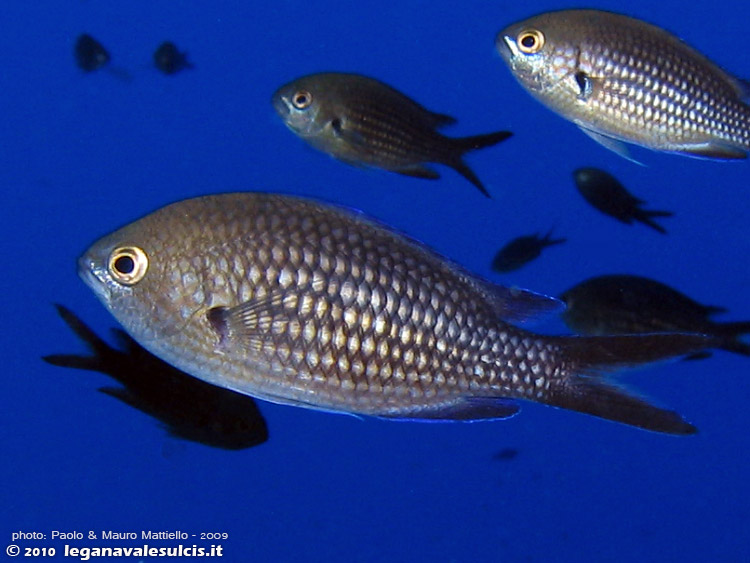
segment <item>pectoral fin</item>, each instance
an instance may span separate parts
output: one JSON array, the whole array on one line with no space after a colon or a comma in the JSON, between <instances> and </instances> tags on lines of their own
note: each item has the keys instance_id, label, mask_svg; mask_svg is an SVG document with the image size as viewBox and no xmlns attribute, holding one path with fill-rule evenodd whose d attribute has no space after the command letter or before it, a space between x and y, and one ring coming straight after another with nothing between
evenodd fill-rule
<instances>
[{"instance_id":1,"label":"pectoral fin","mask_svg":"<svg viewBox=\"0 0 750 563\"><path fill-rule=\"evenodd\" d=\"M632 157L625 143L617 139L592 130L579 125L579 129L599 144L612 151L624 158L636 164L643 166L643 164Z\"/></svg>"},{"instance_id":2,"label":"pectoral fin","mask_svg":"<svg viewBox=\"0 0 750 563\"><path fill-rule=\"evenodd\" d=\"M368 144L365 138L357 131L347 127L345 120L338 118L334 118L330 123L331 128L336 137L353 146L361 146L366 147Z\"/></svg>"},{"instance_id":3,"label":"pectoral fin","mask_svg":"<svg viewBox=\"0 0 750 563\"><path fill-rule=\"evenodd\" d=\"M292 317L291 312L296 310L296 295L286 295L280 292L276 292L232 307L214 307L208 310L206 314L210 324L217 334L220 346L224 348L238 346L243 349L259 351L262 347L264 341L276 334L285 333Z\"/></svg>"}]
</instances>

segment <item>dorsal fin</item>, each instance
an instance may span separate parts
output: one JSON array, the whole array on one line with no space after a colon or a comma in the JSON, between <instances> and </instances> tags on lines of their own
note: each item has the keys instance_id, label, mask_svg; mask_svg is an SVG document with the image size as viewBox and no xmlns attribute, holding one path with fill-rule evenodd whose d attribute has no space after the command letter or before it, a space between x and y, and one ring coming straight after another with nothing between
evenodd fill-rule
<instances>
[{"instance_id":1,"label":"dorsal fin","mask_svg":"<svg viewBox=\"0 0 750 563\"><path fill-rule=\"evenodd\" d=\"M492 305L495 312L500 319L506 321L520 323L539 319L548 315L561 313L565 308L564 302L555 298L521 288L500 286L484 280L477 280L480 289L486 296Z\"/></svg>"}]
</instances>

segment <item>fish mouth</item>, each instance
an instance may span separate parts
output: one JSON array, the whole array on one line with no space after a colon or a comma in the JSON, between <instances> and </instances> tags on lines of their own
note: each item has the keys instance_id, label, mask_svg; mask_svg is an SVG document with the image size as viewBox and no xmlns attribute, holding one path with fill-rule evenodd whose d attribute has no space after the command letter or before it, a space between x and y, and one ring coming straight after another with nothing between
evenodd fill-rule
<instances>
[{"instance_id":1,"label":"fish mouth","mask_svg":"<svg viewBox=\"0 0 750 563\"><path fill-rule=\"evenodd\" d=\"M109 301L110 294L106 284L96 273L96 268L95 261L87 255L83 255L78 260L77 267L78 275L87 286L101 299L105 301Z\"/></svg>"},{"instance_id":2,"label":"fish mouth","mask_svg":"<svg viewBox=\"0 0 750 563\"><path fill-rule=\"evenodd\" d=\"M496 39L496 48L499 53L505 60L510 61L519 56L519 51L515 41L511 36L507 35L503 32L500 32Z\"/></svg>"},{"instance_id":3,"label":"fish mouth","mask_svg":"<svg viewBox=\"0 0 750 563\"><path fill-rule=\"evenodd\" d=\"M290 103L289 98L279 93L275 93L272 98L272 104L274 109L281 118L286 121L291 111L290 108Z\"/></svg>"}]
</instances>

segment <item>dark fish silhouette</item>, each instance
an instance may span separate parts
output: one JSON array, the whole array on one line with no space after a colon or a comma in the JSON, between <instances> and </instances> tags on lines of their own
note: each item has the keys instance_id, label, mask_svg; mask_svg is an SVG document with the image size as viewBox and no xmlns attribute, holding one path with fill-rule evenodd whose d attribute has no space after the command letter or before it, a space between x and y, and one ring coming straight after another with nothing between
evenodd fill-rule
<instances>
[{"instance_id":1,"label":"dark fish silhouette","mask_svg":"<svg viewBox=\"0 0 750 563\"><path fill-rule=\"evenodd\" d=\"M283 86L274 93L272 100L275 109L287 126L312 146L349 164L381 168L409 176L431 179L439 179L439 174L424 164L433 162L452 167L478 188L486 197L490 195L479 179L462 159L466 152L497 144L512 135L507 131L461 138L447 137L435 131L440 127L454 123L455 118L429 111L397 90L377 80L357 74L323 73L302 77Z\"/></svg>"},{"instance_id":2,"label":"dark fish silhouette","mask_svg":"<svg viewBox=\"0 0 750 563\"><path fill-rule=\"evenodd\" d=\"M511 25L499 33L496 43L498 50L521 85L548 108L574 123L595 140L623 155L627 154L623 142L632 143L656 150L701 157L724 159L746 158L750 145L750 107L746 102L748 95L747 84L726 72L713 62L669 32L643 21L623 15L604 11L575 9L547 12Z\"/></svg>"},{"instance_id":3,"label":"dark fish silhouette","mask_svg":"<svg viewBox=\"0 0 750 563\"><path fill-rule=\"evenodd\" d=\"M573 410L655 431L689 435L696 430L678 414L652 405L609 384L602 372L705 350L708 338L702 335L672 334L585 338L533 334L511 323L560 308L560 301L523 290L492 285L415 241L357 212L308 199L265 193L242 192L199 197L168 205L98 240L78 259L79 276L136 341L191 375L262 399L298 407L403 420L443 421L503 419L518 413L516 398Z\"/></svg>"},{"instance_id":4,"label":"dark fish silhouette","mask_svg":"<svg viewBox=\"0 0 750 563\"><path fill-rule=\"evenodd\" d=\"M194 68L194 65L188 61L186 52L180 52L174 43L167 41L161 44L156 50L153 55L155 67L165 74L170 75L186 69Z\"/></svg>"},{"instance_id":5,"label":"dark fish silhouette","mask_svg":"<svg viewBox=\"0 0 750 563\"><path fill-rule=\"evenodd\" d=\"M123 349L115 349L102 340L70 310L61 305L56 305L59 314L75 333L86 343L94 355L88 356L59 354L44 356L43 360L53 365L101 372L115 379L122 387L103 387L99 390L161 421L172 436L214 447L231 450L245 449L264 443L268 438L267 426L253 399L225 388L217 387L192 377L164 362L143 348L124 332L118 329L113 332Z\"/></svg>"},{"instance_id":6,"label":"dark fish silhouette","mask_svg":"<svg viewBox=\"0 0 750 563\"><path fill-rule=\"evenodd\" d=\"M520 452L517 448L508 447L500 450L493 455L493 460L506 462L512 460L516 458Z\"/></svg>"},{"instance_id":7,"label":"dark fish silhouette","mask_svg":"<svg viewBox=\"0 0 750 563\"><path fill-rule=\"evenodd\" d=\"M99 69L110 63L110 55L101 43L88 34L83 33L79 36L76 42L74 52L76 61L79 67L88 73Z\"/></svg>"},{"instance_id":8,"label":"dark fish silhouette","mask_svg":"<svg viewBox=\"0 0 750 563\"><path fill-rule=\"evenodd\" d=\"M111 74L124 81L128 82L132 81L132 77L128 71L119 67L114 67L110 65L111 58L109 53L101 43L88 34L81 34L77 39L74 50L74 56L79 67L86 72L93 72L101 69L105 69Z\"/></svg>"},{"instance_id":9,"label":"dark fish silhouette","mask_svg":"<svg viewBox=\"0 0 750 563\"><path fill-rule=\"evenodd\" d=\"M666 230L651 218L658 217L670 217L674 213L667 211L644 210L641 206L646 202L631 195L614 176L602 170L595 168L582 168L574 171L574 180L579 191L586 200L594 207L603 213L612 217L626 224L631 224L634 220L642 223L661 233L666 235Z\"/></svg>"},{"instance_id":10,"label":"dark fish silhouette","mask_svg":"<svg viewBox=\"0 0 750 563\"><path fill-rule=\"evenodd\" d=\"M527 263L539 257L543 249L549 246L566 242L566 239L551 239L551 231L541 238L539 234L523 236L513 239L498 251L492 262L492 269L497 272L505 273L519 269Z\"/></svg>"},{"instance_id":11,"label":"dark fish silhouette","mask_svg":"<svg viewBox=\"0 0 750 563\"><path fill-rule=\"evenodd\" d=\"M727 310L720 307L702 305L663 283L646 278L632 275L605 275L586 280L563 293L560 298L566 303L567 308L562 315L564 321L573 332L586 335L603 335L666 332L678 332L699 333L712 336L715 340L713 347L750 356L750 345L739 340L741 336L750 332L750 321L719 323L709 317Z\"/></svg>"}]
</instances>

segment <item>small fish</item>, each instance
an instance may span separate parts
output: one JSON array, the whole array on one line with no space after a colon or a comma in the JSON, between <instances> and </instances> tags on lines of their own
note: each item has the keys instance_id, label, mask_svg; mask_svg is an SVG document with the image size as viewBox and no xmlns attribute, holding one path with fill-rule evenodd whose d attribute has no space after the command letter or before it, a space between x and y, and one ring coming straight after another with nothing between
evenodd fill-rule
<instances>
[{"instance_id":1,"label":"small fish","mask_svg":"<svg viewBox=\"0 0 750 563\"><path fill-rule=\"evenodd\" d=\"M191 69L195 66L187 60L187 52L180 52L174 43L167 41L161 44L156 50L153 55L155 67L165 74L170 75L186 69Z\"/></svg>"},{"instance_id":2,"label":"small fish","mask_svg":"<svg viewBox=\"0 0 750 563\"><path fill-rule=\"evenodd\" d=\"M719 323L709 317L727 310L720 307L702 305L663 283L646 278L632 275L605 275L586 280L563 293L560 298L568 305L562 317L567 326L576 333L587 335L603 335L666 332L684 332L708 334L715 338L714 347L744 355L750 356L750 345L739 340L741 336L750 333L750 321Z\"/></svg>"},{"instance_id":3,"label":"small fish","mask_svg":"<svg viewBox=\"0 0 750 563\"><path fill-rule=\"evenodd\" d=\"M88 34L81 34L76 41L74 52L76 61L79 67L88 73L99 69L107 65L110 61L110 55L101 43Z\"/></svg>"},{"instance_id":4,"label":"small fish","mask_svg":"<svg viewBox=\"0 0 750 563\"><path fill-rule=\"evenodd\" d=\"M435 130L456 121L450 116L431 112L406 96L380 81L361 75L337 73L322 73L302 77L279 88L274 94L272 100L273 106L288 128L316 148L352 165L376 167L411 176L430 179L439 179L439 174L424 164L430 162L442 164L453 168L479 189L485 196L490 197L480 180L462 159L466 152L496 144L510 137L511 133L506 131L461 138L446 137Z\"/></svg>"},{"instance_id":5,"label":"small fish","mask_svg":"<svg viewBox=\"0 0 750 563\"><path fill-rule=\"evenodd\" d=\"M667 231L652 219L656 217L671 217L674 213L667 211L646 210L641 207L645 202L629 193L615 177L605 171L595 168L582 168L574 171L573 175L577 188L584 198L594 207L603 213L629 225L634 221L638 221L665 235Z\"/></svg>"},{"instance_id":6,"label":"small fish","mask_svg":"<svg viewBox=\"0 0 750 563\"><path fill-rule=\"evenodd\" d=\"M90 356L60 354L45 356L43 360L53 365L101 372L115 379L122 387L101 387L99 391L116 398L162 422L172 436L213 447L231 450L245 449L264 443L269 438L266 423L252 398L224 388L214 386L185 374L146 351L122 330L113 331L123 350L114 349L100 338L70 310L61 305L56 305L59 314L68 325L88 346L94 355Z\"/></svg>"},{"instance_id":7,"label":"small fish","mask_svg":"<svg viewBox=\"0 0 750 563\"><path fill-rule=\"evenodd\" d=\"M250 192L206 196L174 203L142 218L95 242L78 260L81 278L136 341L166 362L200 379L272 402L327 411L406 420L439 421L504 419L518 412L517 398L569 409L655 431L677 434L692 434L696 429L675 412L658 408L608 383L602 372L705 350L709 338L695 333L591 338L537 335L510 324L561 308L560 301L520 289L495 286L473 275L423 245L353 211L297 197Z\"/></svg>"},{"instance_id":8,"label":"small fish","mask_svg":"<svg viewBox=\"0 0 750 563\"><path fill-rule=\"evenodd\" d=\"M544 248L552 245L564 243L568 239L551 239L551 230L543 237L537 234L518 237L512 240L499 250L492 262L492 269L497 272L505 273L519 269L529 262L539 257Z\"/></svg>"},{"instance_id":9,"label":"small fish","mask_svg":"<svg viewBox=\"0 0 750 563\"><path fill-rule=\"evenodd\" d=\"M533 96L550 109L579 126L583 131L608 148L628 157L623 141L652 149L708 158L727 159L746 158L750 145L750 107L745 103L748 97L747 83L735 78L673 35L651 24L619 14L595 10L564 10L545 13L511 25L497 34L496 47L518 81Z\"/></svg>"},{"instance_id":10,"label":"small fish","mask_svg":"<svg viewBox=\"0 0 750 563\"><path fill-rule=\"evenodd\" d=\"M497 452L493 456L493 460L506 462L512 460L516 458L520 452L517 448L507 447L509 448L504 448Z\"/></svg>"}]
</instances>

